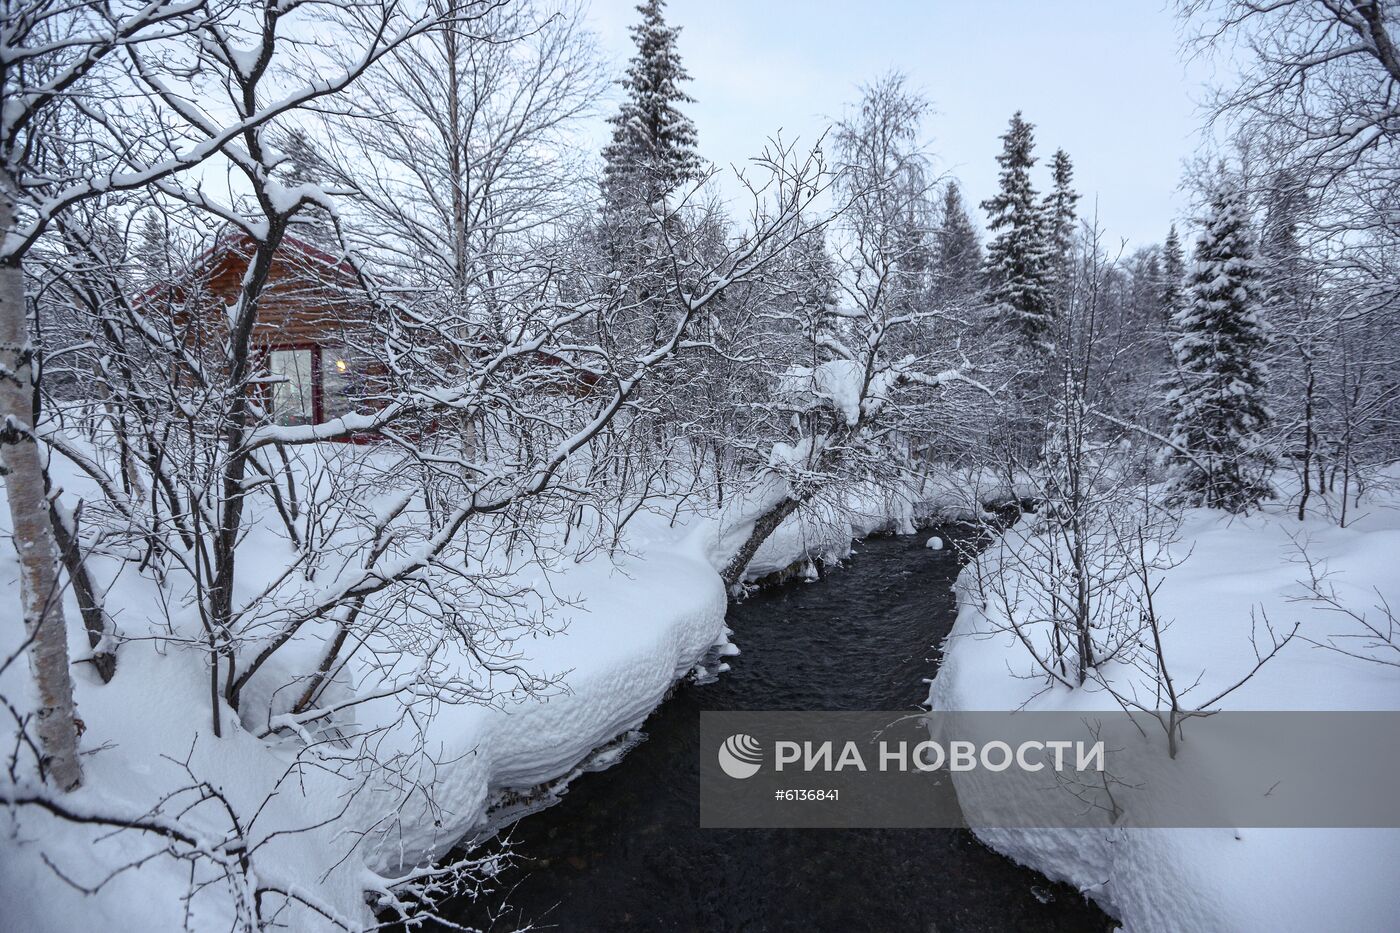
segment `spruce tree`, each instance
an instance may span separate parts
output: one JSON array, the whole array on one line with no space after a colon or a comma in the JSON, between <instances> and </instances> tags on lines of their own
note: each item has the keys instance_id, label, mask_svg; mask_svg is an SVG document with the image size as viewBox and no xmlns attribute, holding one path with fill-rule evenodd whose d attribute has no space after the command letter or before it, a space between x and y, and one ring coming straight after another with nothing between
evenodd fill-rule
<instances>
[{"instance_id":1,"label":"spruce tree","mask_svg":"<svg viewBox=\"0 0 1400 933\"><path fill-rule=\"evenodd\" d=\"M1045 201L1044 207L1047 244L1057 271L1062 271L1071 260L1077 214L1075 206L1081 196L1073 190L1073 166L1066 152L1061 149L1055 152L1052 161L1052 172L1053 186Z\"/></svg>"},{"instance_id":2,"label":"spruce tree","mask_svg":"<svg viewBox=\"0 0 1400 933\"><path fill-rule=\"evenodd\" d=\"M1300 185L1286 173L1281 173L1275 181L1269 196L1261 237L1260 250L1261 299L1276 322L1280 319L1291 322L1301 317L1307 294L1303 245L1298 234L1306 202Z\"/></svg>"},{"instance_id":3,"label":"spruce tree","mask_svg":"<svg viewBox=\"0 0 1400 933\"><path fill-rule=\"evenodd\" d=\"M1272 418L1265 401L1267 370L1263 359L1269 343L1259 298L1258 275L1242 195L1233 185L1223 182L1214 194L1204 230L1196 248L1186 304L1176 315L1174 351L1178 382L1167 398L1172 415L1171 441L1177 446L1174 498L1184 504L1224 509L1233 513L1244 513L1272 494L1267 478L1273 462L1263 438Z\"/></svg>"},{"instance_id":4,"label":"spruce tree","mask_svg":"<svg viewBox=\"0 0 1400 933\"><path fill-rule=\"evenodd\" d=\"M923 195L910 197L891 231L893 260L891 272L892 305L902 313L912 312L924 304L930 292L934 268L936 244L932 238L933 220L933 207Z\"/></svg>"},{"instance_id":5,"label":"spruce tree","mask_svg":"<svg viewBox=\"0 0 1400 933\"><path fill-rule=\"evenodd\" d=\"M327 181L331 172L325 160L317 151L309 136L302 129L292 129L280 143L286 159L279 167L280 180L289 186L307 186L319 187ZM308 204L295 214L289 227L294 235L310 241L324 248L338 250L340 245L334 219L328 211L319 204Z\"/></svg>"},{"instance_id":6,"label":"spruce tree","mask_svg":"<svg viewBox=\"0 0 1400 933\"><path fill-rule=\"evenodd\" d=\"M1153 246L1137 251L1129 260L1129 297L1131 318L1137 325L1152 328L1158 323L1160 316L1160 294L1162 290L1161 251Z\"/></svg>"},{"instance_id":7,"label":"spruce tree","mask_svg":"<svg viewBox=\"0 0 1400 933\"><path fill-rule=\"evenodd\" d=\"M982 262L982 252L978 233L967 212L957 182L950 182L945 189L938 226L934 290L936 299L944 304L965 300L976 291L978 273Z\"/></svg>"},{"instance_id":8,"label":"spruce tree","mask_svg":"<svg viewBox=\"0 0 1400 933\"><path fill-rule=\"evenodd\" d=\"M1184 307L1184 283L1186 271L1184 253L1175 224L1172 224L1162 249L1161 266L1161 285L1159 295L1159 308L1163 321L1169 328L1173 326L1176 317Z\"/></svg>"},{"instance_id":9,"label":"spruce tree","mask_svg":"<svg viewBox=\"0 0 1400 933\"><path fill-rule=\"evenodd\" d=\"M701 162L696 152L697 134L693 123L678 107L694 100L680 88L683 82L690 80L676 49L680 28L667 25L662 14L664 0L649 0L637 7L643 20L630 29L637 49L620 84L628 93L618 113L609 120L613 127L612 141L604 150L604 192L614 206L648 206L664 198L682 184L700 176Z\"/></svg>"},{"instance_id":10,"label":"spruce tree","mask_svg":"<svg viewBox=\"0 0 1400 933\"><path fill-rule=\"evenodd\" d=\"M174 277L174 250L166 217L154 210L143 215L139 225L135 247L132 251L138 267L134 271L136 279L147 287L154 287L171 284Z\"/></svg>"},{"instance_id":11,"label":"spruce tree","mask_svg":"<svg viewBox=\"0 0 1400 933\"><path fill-rule=\"evenodd\" d=\"M1052 297L1052 317L1061 318L1071 298L1074 279L1074 241L1077 217L1075 206L1080 196L1073 188L1073 165L1064 149L1057 149L1051 161L1052 187L1042 205L1045 242L1048 253L1048 281Z\"/></svg>"},{"instance_id":12,"label":"spruce tree","mask_svg":"<svg viewBox=\"0 0 1400 933\"><path fill-rule=\"evenodd\" d=\"M1049 288L1050 256L1046 243L1043 214L1030 178L1030 170L1035 162L1033 128L1018 111L1012 118L1007 132L1002 136L1003 152L996 158L1001 167L998 193L980 205L989 213L988 227L997 234L988 245L984 268L988 287L988 297L995 318L1018 337L1023 346L1037 354L1048 355L1053 352L1053 310Z\"/></svg>"}]
</instances>

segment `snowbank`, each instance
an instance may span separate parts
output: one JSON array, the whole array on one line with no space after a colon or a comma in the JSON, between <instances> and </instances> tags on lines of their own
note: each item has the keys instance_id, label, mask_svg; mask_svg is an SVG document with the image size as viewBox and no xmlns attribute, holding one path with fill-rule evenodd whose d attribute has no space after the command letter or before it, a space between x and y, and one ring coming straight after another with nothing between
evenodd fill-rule
<instances>
[{"instance_id":1,"label":"snowbank","mask_svg":"<svg viewBox=\"0 0 1400 933\"><path fill-rule=\"evenodd\" d=\"M788 519L758 548L743 578L751 582L786 571L799 561L830 563L848 558L852 543L875 533L914 534L920 528L943 521L969 520L984 517L986 506L1030 495L1030 486L1015 488L980 472L961 469L939 469L902 485L859 484L834 496L835 504L814 503Z\"/></svg>"},{"instance_id":2,"label":"snowbank","mask_svg":"<svg viewBox=\"0 0 1400 933\"><path fill-rule=\"evenodd\" d=\"M915 499L907 490L890 491L871 486L861 486L840 497L839 507L816 505L804 509L785 520L757 550L745 573L745 580L754 581L784 571L800 560L831 563L849 558L853 542L874 533L887 532L912 535L916 529Z\"/></svg>"},{"instance_id":3,"label":"snowbank","mask_svg":"<svg viewBox=\"0 0 1400 933\"><path fill-rule=\"evenodd\" d=\"M561 688L542 697L504 698L496 705L442 705L429 724L426 737L436 765L431 776L413 772L408 779L433 781L433 808L412 796L396 814L383 811L391 775L367 774L344 815L326 826L277 837L258 852L259 880L305 891L343 917L369 926L363 891L445 853L488 819L488 810L507 789L525 790L568 775L595 749L639 726L675 683L717 644L726 644L724 587L710 566L668 541L641 540L636 555L581 564L553 579L557 591L584 595L561 630L528 637L514 644L521 665L544 676L560 676ZM86 786L69 798L73 805L107 813L143 814L162 796L189 783L180 762L189 759L191 772L221 787L241 814L253 814L296 760L295 750L260 740L228 716L222 740L210 736L207 672L199 655L157 641L127 643L121 650L119 673L109 686L80 673L76 700L84 722ZM182 928L188 868L163 858L119 876L89 897L66 885L41 861L45 854L78 884L93 885L144 846L158 847L127 832L113 838L25 810L18 820L0 816L0 895L8 928L36 931L97 927L159 930ZM303 829L335 817L351 798L354 781L311 767L296 781L284 782L250 835ZM145 582L131 575L109 598L128 634L151 593L138 591ZM195 898L193 929L227 928L221 897ZM0 587L15 593L17 564L11 551L0 557ZM22 662L7 673L1 692L13 697L24 690ZM79 658L88 650L76 626L70 626L72 653ZM358 713L361 722L393 711L368 706ZM311 918L297 913L296 929L315 929ZM390 730L383 743L403 742L405 730ZM209 815L207 831L221 834L228 829ZM4 652L16 648L16 632L6 630Z\"/></svg>"},{"instance_id":4,"label":"snowbank","mask_svg":"<svg viewBox=\"0 0 1400 933\"><path fill-rule=\"evenodd\" d=\"M1049 876L1079 886L1132 931L1394 930L1400 914L1400 890L1394 883L1395 866L1400 863L1400 830L1193 829L1037 830L988 829L977 833L991 847ZM1164 635L1164 648L1181 683L1202 675L1201 696L1237 678L1252 665L1251 610L1286 628L1299 621L1300 635L1321 643L1347 631L1348 619L1313 603L1299 602L1307 567L1297 562L1299 543L1329 570L1341 599L1364 612L1383 600L1400 605L1400 578L1394 573L1400 550L1400 496L1377 492L1345 529L1316 517L1300 524L1280 505L1242 519L1202 510L1188 513L1173 552L1185 562L1165 572L1157 600L1160 616L1173 622ZM1045 680L1032 677L1025 649L992 621L969 590L970 568L960 580L960 611L928 699L932 708L954 710L1106 710L1117 706L1102 690L1057 688L1041 692ZM1400 668L1343 656L1296 639L1224 704L1227 709L1318 710L1400 710ZM973 805L985 789L971 772L954 775L959 796Z\"/></svg>"},{"instance_id":5,"label":"snowbank","mask_svg":"<svg viewBox=\"0 0 1400 933\"><path fill-rule=\"evenodd\" d=\"M689 526L642 514L629 527L625 553L560 565L547 584L567 605L550 625L531 628L509 647L516 663L532 675L555 679L556 687L536 696L508 690L488 704L437 705L424 731L405 722L397 699L356 706L355 724L374 737L377 767L325 767L328 748L311 754L296 741L261 740L251 730L275 701L268 691L250 690L239 716L225 716L221 740L211 736L208 672L202 654L163 636L157 603L181 599L143 576L94 559L94 574L111 583L106 600L125 636L146 635L121 647L117 677L105 686L81 664L75 666L86 784L64 800L79 810L140 816L197 777L220 789L243 819L259 814L242 832L256 843L257 882L292 892L354 926L373 922L364 893L444 855L465 838L552 800L573 776L620 760L637 728L681 677L736 650L724 623L727 598L709 547L724 537L715 519L692 518ZM161 848L156 838L83 827L25 808L0 814L0 898L7 928L41 931L99 927L117 929L228 929L230 893L220 881L186 904L190 866L166 857L152 858L83 894L44 863L45 856L78 886L93 887L121 865ZM852 517L795 514L765 546L748 575L751 580L804 560L842 558L855 538L879 529L912 530L913 506L907 496L881 497L868 490L852 498ZM274 569L287 548L270 513L255 518L241 553ZM28 699L28 675L22 659L0 677L0 693L23 705ZM217 809L202 806L183 819L219 840L230 828ZM96 497L84 478L55 462L55 479L73 496ZM12 548L0 549L0 588L16 594L18 568ZM88 651L71 594L67 603L72 657ZM284 919L298 931L332 927L305 909L291 908ZM459 675L480 675L469 654L458 648L444 659ZM13 625L0 632L0 658L18 649L21 633ZM286 659L301 664L297 651L315 651L319 634L307 631L302 645L288 645ZM413 788L431 785L431 799Z\"/></svg>"}]
</instances>

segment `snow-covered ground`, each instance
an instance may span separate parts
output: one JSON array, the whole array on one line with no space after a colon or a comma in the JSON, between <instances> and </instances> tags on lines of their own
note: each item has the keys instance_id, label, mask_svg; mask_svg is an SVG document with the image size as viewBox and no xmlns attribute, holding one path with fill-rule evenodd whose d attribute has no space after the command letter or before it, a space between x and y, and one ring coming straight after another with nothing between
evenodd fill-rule
<instances>
[{"instance_id":1,"label":"snow-covered ground","mask_svg":"<svg viewBox=\"0 0 1400 933\"><path fill-rule=\"evenodd\" d=\"M1181 564L1165 571L1156 599L1161 618L1171 621L1163 645L1179 683L1189 683L1201 674L1200 697L1239 678L1255 661L1250 623L1264 615L1283 631L1300 622L1299 636L1221 705L1234 710L1400 710L1400 667L1350 657L1315 646L1333 641L1355 649L1364 642L1340 637L1357 634L1356 622L1305 597L1306 565L1300 561L1300 543L1317 566L1325 565L1340 601L1380 622L1379 602L1400 607L1400 500L1391 471L1388 486L1369 495L1344 528L1317 516L1301 523L1280 503L1242 519L1202 510L1187 513L1172 551ZM982 829L977 834L993 848L1045 874L1080 887L1132 931L1380 931L1400 929L1400 888L1395 883L1400 857L1400 830L1180 829L1049 830ZM928 699L934 710L1111 710L1118 707L1100 687L1045 689L1044 677L1033 677L1027 650L1005 630L995 605L984 610L970 586L971 568L960 579L960 612ZM954 775L960 798L973 805L986 790L974 771ZM1006 534L1009 547L1024 547L1025 521ZM1125 681L1139 675L1122 669L1110 673Z\"/></svg>"},{"instance_id":2,"label":"snow-covered ground","mask_svg":"<svg viewBox=\"0 0 1400 933\"><path fill-rule=\"evenodd\" d=\"M732 532L721 519L689 516L676 523L662 510L636 518L618 555L558 563L549 585L565 604L548 626L528 627L512 647L524 669L557 682L540 696L501 694L490 704L438 705L423 736L431 754L411 756L416 729L389 728L379 734L378 761L413 761L406 771L326 769L296 742L261 740L230 714L222 740L210 736L207 671L202 655L156 637L124 643L117 678L105 687L81 664L76 669L87 785L64 800L77 812L140 816L196 775L226 795L256 844L258 882L287 890L356 926L373 922L364 895L444 855L463 838L547 802L574 775L618 761L635 730L681 677L711 675L733 651L717 563ZM1400 859L1400 831L1243 830L981 831L989 845L1049 876L1078 885L1133 930L1392 930L1400 913L1400 892L1389 878ZM1301 594L1298 543L1327 567L1340 597L1365 612L1381 598L1400 606L1400 579L1392 572L1400 546L1400 495L1377 491L1344 529L1318 517L1298 524L1281 505L1240 520L1202 511L1188 514L1173 547L1186 561L1168 572L1158 597L1174 667L1186 677L1228 681L1252 658L1250 611L1262 609L1277 623L1297 621L1315 642L1346 633L1344 616L1295 599ZM96 925L119 929L227 928L230 893L216 885L186 903L190 866L165 856L143 861L86 894L114 870L162 847L159 839L78 826L25 809L0 816L0 894L6 929L63 930ZM745 576L754 580L810 561L843 559L854 539L882 529L910 533L926 515L965 513L1011 493L985 477L952 474L897 495L857 488L837 508L807 510L785 523L760 549ZM965 599L929 700L943 709L1112 709L1112 700L1093 690L1038 692L1041 682L1007 675L1029 672L1022 650ZM1232 709L1400 709L1400 670L1299 643L1293 643L1226 703ZM107 600L125 634L159 634L158 587L134 573L103 572L114 583ZM214 809L202 806L183 819L217 844L229 831ZM391 723L402 708L389 702L358 706L357 724ZM0 694L24 697L23 660L0 677ZM282 547L270 522L256 525L248 549ZM15 592L17 564L8 548L0 553L0 587ZM56 464L58 480L75 495L92 495L83 478ZM312 911L297 907L284 918L296 930L319 927ZM974 772L957 776L964 797L978 793ZM7 657L19 645L15 627L8 628L0 652ZM87 653L79 627L70 624L74 657ZM432 798L412 792L415 782L432 785ZM460 654L451 661L469 673L472 663Z\"/></svg>"},{"instance_id":3,"label":"snow-covered ground","mask_svg":"<svg viewBox=\"0 0 1400 933\"><path fill-rule=\"evenodd\" d=\"M405 769L322 767L334 746L309 754L298 742L261 740L247 727L259 702L266 716L269 697L253 692L238 716L226 716L224 739L210 735L207 665L202 654L163 640L158 600L174 598L145 577L93 560L96 576L112 583L105 599L125 637L117 677L105 686L82 664L75 666L86 783L64 801L79 812L140 816L196 777L218 788L245 822L242 833L257 845L254 862L259 883L290 891L354 926L373 922L363 894L442 856L465 837L546 799L580 770L607 765L680 677L710 674L734 648L724 623L727 597L714 563L715 519L694 518L676 525L660 514L642 514L629 526L625 551L581 562L561 561L548 584L567 604L549 624L524 632L510 649L523 669L557 683L537 696L503 694L490 703L439 704L421 736L428 755L417 755L418 728L365 729L403 716L398 700L356 706L355 723L374 737L376 760ZM231 894L221 882L189 901L190 864L159 856L98 883L119 867L163 846L157 838L83 827L25 808L0 814L0 897L8 930L227 928ZM848 553L852 538L884 527L907 530L914 513L910 498L855 495L854 519L793 516L766 544L748 574L750 580L808 559L838 559ZM286 550L271 514L263 514L239 553ZM181 818L218 843L230 830L217 807L200 806ZM27 700L27 673L22 658L0 677L0 695ZM55 478L71 495L93 496L83 477L55 462ZM81 659L88 651L71 594L68 601L71 655ZM17 591L17 561L9 547L0 550L0 589ZM315 929L320 922L308 908L293 908L285 916L293 929ZM3 628L0 658L19 648L18 625ZM445 656L461 673L472 674L473 662L461 651ZM431 784L431 798L413 791L414 784Z\"/></svg>"}]
</instances>

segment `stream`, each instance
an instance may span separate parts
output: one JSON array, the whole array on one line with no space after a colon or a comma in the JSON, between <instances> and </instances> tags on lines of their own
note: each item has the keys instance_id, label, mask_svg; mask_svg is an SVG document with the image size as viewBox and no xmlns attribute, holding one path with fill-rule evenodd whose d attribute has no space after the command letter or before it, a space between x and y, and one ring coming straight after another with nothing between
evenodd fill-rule
<instances>
[{"instance_id":1,"label":"stream","mask_svg":"<svg viewBox=\"0 0 1400 933\"><path fill-rule=\"evenodd\" d=\"M913 710L921 704L937 666L936 647L952 626L956 610L951 588L960 565L957 531L943 527L917 536L867 538L845 565L826 570L822 581L775 586L730 606L728 620L743 655L729 659L732 670L711 684L683 684L642 726L647 738L612 769L579 777L557 805L522 820L508 831L517 860L487 897L453 904L444 913L459 923L497 931L528 926L566 931L938 931L1092 931L1113 929L1110 920L1077 892L1011 862L979 843L968 831L955 829L849 830L700 829L698 825L700 710ZM938 552L923 547L929 533L941 535L950 546Z\"/></svg>"}]
</instances>

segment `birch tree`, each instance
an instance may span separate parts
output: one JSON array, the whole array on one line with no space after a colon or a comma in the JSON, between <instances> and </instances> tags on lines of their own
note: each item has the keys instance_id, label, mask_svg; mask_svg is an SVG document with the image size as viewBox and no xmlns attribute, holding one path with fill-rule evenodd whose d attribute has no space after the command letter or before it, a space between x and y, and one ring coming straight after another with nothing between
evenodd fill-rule
<instances>
[{"instance_id":1,"label":"birch tree","mask_svg":"<svg viewBox=\"0 0 1400 933\"><path fill-rule=\"evenodd\" d=\"M759 401L748 403L760 412L766 454L755 475L723 515L717 546L723 580L732 588L740 585L746 567L760 546L788 517L819 500L838 508L841 495L861 483L890 488L914 475L913 454L952 432L966 431L968 418L957 424L953 411L970 412L969 400L990 393L975 377L972 362L963 354L960 335L966 323L953 311L934 305L916 270L926 269L927 242L909 219L929 216L928 199L933 187L919 141L919 121L927 105L894 74L867 88L859 104L836 130L838 208L829 221L834 301L817 306L795 305L780 309L775 328L790 340L764 342L752 361L764 377Z\"/></svg>"},{"instance_id":2,"label":"birch tree","mask_svg":"<svg viewBox=\"0 0 1400 933\"><path fill-rule=\"evenodd\" d=\"M287 113L344 90L382 56L438 19L434 14L402 13L394 4L312 2L247 11L191 0L185 2L60 4L35 0L6 7L7 40L0 60L6 104L0 123L0 215L4 238L0 251L0 315L5 388L0 395L6 487L22 562L22 597L50 777L65 790L79 783L72 690L43 466L36 440L38 405L32 363L34 353L25 318L25 260L35 245L81 203L127 190L158 189L204 207L214 207L199 189L181 186L176 177L219 156L264 182L260 202L267 217L265 250L251 266L241 310L234 314L234 352L226 378L239 391L248 375L246 355L236 350L256 319L257 296L288 217L316 197L309 194L278 202L263 174L272 164L262 128ZM258 93L278 52L305 62L311 43L286 38L288 22L325 12L337 16L363 40L344 68L294 84L282 94ZM213 561L224 568L210 590L217 617L226 608L243 477L236 458L224 486L230 503ZM248 417L247 402L235 402L225 429L229 444L240 446ZM218 78L225 99L210 101L201 65ZM452 9L451 18L470 18L470 10Z\"/></svg>"},{"instance_id":3,"label":"birch tree","mask_svg":"<svg viewBox=\"0 0 1400 933\"><path fill-rule=\"evenodd\" d=\"M125 57L138 47L186 29L193 17L212 15L201 0L72 5L39 0L19 0L5 6L5 41L0 53L0 77L5 103L0 119L0 341L0 444L9 506L21 565L21 597L30 664L37 688L39 731L50 781L65 791L80 785L76 719L66 639L66 629L43 462L36 439L37 395L25 295L25 258L53 221L76 204L105 192L139 187L203 160L209 150L186 150L164 164L126 164L103 175L63 146L58 134L71 126L74 112L100 113ZM92 129L99 146L110 146L98 116Z\"/></svg>"}]
</instances>

